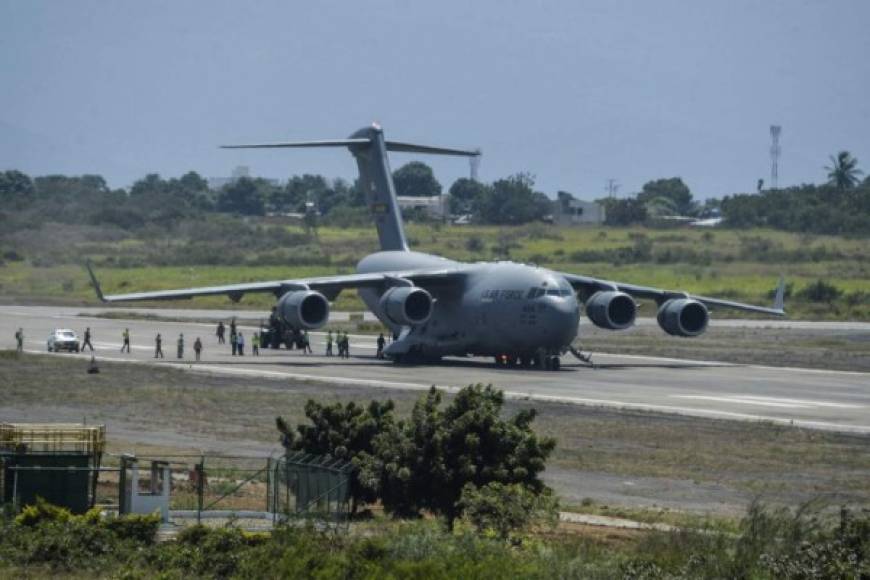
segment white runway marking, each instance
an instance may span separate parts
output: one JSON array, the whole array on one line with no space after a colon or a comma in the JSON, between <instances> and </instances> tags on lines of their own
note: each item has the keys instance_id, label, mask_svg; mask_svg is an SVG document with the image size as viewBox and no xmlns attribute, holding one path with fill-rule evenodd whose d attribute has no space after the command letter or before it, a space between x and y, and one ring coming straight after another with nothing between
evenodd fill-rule
<instances>
[{"instance_id":1,"label":"white runway marking","mask_svg":"<svg viewBox=\"0 0 870 580\"><path fill-rule=\"evenodd\" d=\"M624 401L617 399L605 399L537 394L505 390L505 396L512 399L535 401L545 401L663 412L714 418L762 421L808 428L865 433L870 432L870 425L855 425L821 421L794 419L691 407L675 406ZM461 388L457 386L429 383L396 382L377 379L370 379L316 375L282 371L237 368L185 361L183 364L164 362L158 363L151 360L139 360L104 356L102 360L107 361L149 365L160 364L169 365L179 369L210 374L276 378L335 384L368 386L389 389L428 390L432 385L454 394ZM89 354L70 354L69 356L87 358ZM42 351L26 349L26 352L41 353Z\"/></svg>"},{"instance_id":2,"label":"white runway marking","mask_svg":"<svg viewBox=\"0 0 870 580\"><path fill-rule=\"evenodd\" d=\"M758 396L742 395L717 396L705 395L670 395L671 398L698 400L760 406L792 408L817 408L821 407L855 409L859 409L864 407L863 405L849 404L799 399L779 398Z\"/></svg>"}]
</instances>

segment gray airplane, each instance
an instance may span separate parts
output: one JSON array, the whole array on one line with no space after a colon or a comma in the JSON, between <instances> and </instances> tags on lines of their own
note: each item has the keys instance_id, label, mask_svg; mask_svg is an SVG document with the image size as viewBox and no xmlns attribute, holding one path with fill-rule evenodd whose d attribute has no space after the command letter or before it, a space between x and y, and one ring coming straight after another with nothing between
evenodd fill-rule
<instances>
[{"instance_id":1,"label":"gray airplane","mask_svg":"<svg viewBox=\"0 0 870 580\"><path fill-rule=\"evenodd\" d=\"M658 324L667 334L695 338L707 329L710 309L727 308L783 317L783 281L778 286L773 307L769 308L566 273L535 266L504 261L465 263L409 250L388 161L388 151L464 156L480 155L480 151L440 148L386 140L381 127L374 125L355 132L348 139L230 146L226 148L347 147L358 162L360 181L377 228L381 250L360 260L356 274L272 281L104 296L89 265L88 269L98 296L103 302L185 299L205 295L226 295L235 302L248 292L271 293L277 298L276 313L287 327L296 331L317 329L328 323L330 304L343 289L356 289L367 306L397 337L384 351L395 362L433 361L445 356L495 356L496 364L556 370L577 336L582 303L587 317L598 327L619 331L634 325L637 309L635 298L656 300L658 307Z\"/></svg>"}]
</instances>

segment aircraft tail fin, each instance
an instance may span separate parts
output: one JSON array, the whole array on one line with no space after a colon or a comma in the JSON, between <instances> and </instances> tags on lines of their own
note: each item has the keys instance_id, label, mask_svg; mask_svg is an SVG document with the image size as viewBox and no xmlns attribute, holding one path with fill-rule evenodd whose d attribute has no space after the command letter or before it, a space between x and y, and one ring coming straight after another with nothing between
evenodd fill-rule
<instances>
[{"instance_id":1,"label":"aircraft tail fin","mask_svg":"<svg viewBox=\"0 0 870 580\"><path fill-rule=\"evenodd\" d=\"M773 306L772 308L781 312L784 312L784 306L785 284L784 278L782 275L779 280L777 288L775 293Z\"/></svg>"},{"instance_id":2,"label":"aircraft tail fin","mask_svg":"<svg viewBox=\"0 0 870 580\"><path fill-rule=\"evenodd\" d=\"M473 157L482 155L480 150L467 150L435 147L401 142L384 140L382 128L374 124L356 132L347 139L221 146L228 149L245 148L297 148L320 147L347 147L356 159L360 177L360 184L364 189L365 197L377 227L381 250L392 250L405 251L409 250L387 155L387 151Z\"/></svg>"}]
</instances>

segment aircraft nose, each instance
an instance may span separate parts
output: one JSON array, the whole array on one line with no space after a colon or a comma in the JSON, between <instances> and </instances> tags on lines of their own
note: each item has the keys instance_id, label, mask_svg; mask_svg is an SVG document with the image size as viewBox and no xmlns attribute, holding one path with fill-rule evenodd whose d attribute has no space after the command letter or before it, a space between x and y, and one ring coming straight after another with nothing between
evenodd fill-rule
<instances>
[{"instance_id":1,"label":"aircraft nose","mask_svg":"<svg viewBox=\"0 0 870 580\"><path fill-rule=\"evenodd\" d=\"M571 343L575 338L577 333L579 321L579 312L576 299L568 298L554 298L547 300L546 313L547 322L546 327L550 339L554 344L554 346L565 346Z\"/></svg>"}]
</instances>

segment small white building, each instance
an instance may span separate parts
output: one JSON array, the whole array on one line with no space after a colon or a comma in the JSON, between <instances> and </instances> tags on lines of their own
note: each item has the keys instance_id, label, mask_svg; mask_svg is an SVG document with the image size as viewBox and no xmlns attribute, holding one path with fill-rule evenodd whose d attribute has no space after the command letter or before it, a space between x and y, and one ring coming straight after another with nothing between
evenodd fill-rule
<instances>
[{"instance_id":1,"label":"small white building","mask_svg":"<svg viewBox=\"0 0 870 580\"><path fill-rule=\"evenodd\" d=\"M554 202L553 213L553 221L555 225L564 226L591 225L598 225L603 224L606 218L606 214L604 206L598 203L575 199L573 196L564 192L559 192L559 199Z\"/></svg>"}]
</instances>

